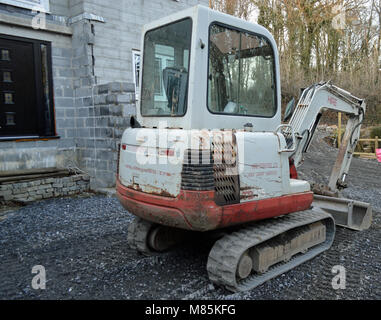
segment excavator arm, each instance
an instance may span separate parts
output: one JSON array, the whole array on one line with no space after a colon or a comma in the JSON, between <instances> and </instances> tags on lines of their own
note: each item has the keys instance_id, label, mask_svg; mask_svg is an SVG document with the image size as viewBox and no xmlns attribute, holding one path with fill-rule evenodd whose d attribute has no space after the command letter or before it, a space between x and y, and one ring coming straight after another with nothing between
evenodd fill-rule
<instances>
[{"instance_id":1,"label":"excavator arm","mask_svg":"<svg viewBox=\"0 0 381 320\"><path fill-rule=\"evenodd\" d=\"M303 155L308 149L322 114L326 110L331 110L344 113L348 116L348 120L341 144L327 186L321 185L312 185L315 195L314 207L333 215L337 224L357 230L363 230L369 228L371 221L372 211L370 205L366 203L338 197L339 191L346 187L345 181L350 165L360 134L361 125L363 121L366 109L366 105L363 99L357 98L350 93L328 82L315 84L304 90L297 105L285 132L286 141L294 141L293 152L289 155L294 161L295 167L299 167L303 162ZM293 133L295 139L289 139Z\"/></svg>"},{"instance_id":2,"label":"excavator arm","mask_svg":"<svg viewBox=\"0 0 381 320\"><path fill-rule=\"evenodd\" d=\"M299 167L303 162L303 154L307 151L323 112L328 109L333 111L345 113L348 117L348 121L343 139L339 149L338 155L330 177L328 186L330 191L334 193L338 190L343 189L346 176L348 172L352 157L360 135L360 130L366 108L364 100L360 99L328 82L324 83L315 84L304 90L289 123L292 128L296 138L295 152L290 155L294 160L295 167Z\"/></svg>"}]
</instances>

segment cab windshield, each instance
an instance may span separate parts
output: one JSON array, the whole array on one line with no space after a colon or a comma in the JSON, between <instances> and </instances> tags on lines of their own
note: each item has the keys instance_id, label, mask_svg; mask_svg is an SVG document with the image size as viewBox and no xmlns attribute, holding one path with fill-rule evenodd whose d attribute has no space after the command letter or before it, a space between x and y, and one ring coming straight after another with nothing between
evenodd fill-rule
<instances>
[{"instance_id":1,"label":"cab windshield","mask_svg":"<svg viewBox=\"0 0 381 320\"><path fill-rule=\"evenodd\" d=\"M208 104L209 110L213 113L222 113L236 115L246 115L268 117L274 116L276 112L276 89L274 69L274 55L273 50L268 40L264 37L214 24L210 28L209 53L208 94Z\"/></svg>"},{"instance_id":2,"label":"cab windshield","mask_svg":"<svg viewBox=\"0 0 381 320\"><path fill-rule=\"evenodd\" d=\"M187 106L188 78L192 27L192 20L189 18L149 31L145 34L144 43L141 107L141 112L143 116L181 116L185 114Z\"/></svg>"}]
</instances>

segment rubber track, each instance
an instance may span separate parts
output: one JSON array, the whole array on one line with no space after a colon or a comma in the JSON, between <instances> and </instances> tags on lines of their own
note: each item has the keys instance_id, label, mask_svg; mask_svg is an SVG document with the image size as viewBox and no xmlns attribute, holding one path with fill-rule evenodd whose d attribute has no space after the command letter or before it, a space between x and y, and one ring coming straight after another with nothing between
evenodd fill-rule
<instances>
[{"instance_id":1,"label":"rubber track","mask_svg":"<svg viewBox=\"0 0 381 320\"><path fill-rule=\"evenodd\" d=\"M152 228L154 224L148 221L142 219L138 217L135 217L129 226L127 238L130 248L146 255L152 255L156 253L148 247L147 240L148 234Z\"/></svg>"},{"instance_id":2,"label":"rubber track","mask_svg":"<svg viewBox=\"0 0 381 320\"><path fill-rule=\"evenodd\" d=\"M208 257L207 268L210 280L214 283L234 292L250 290L279 275L286 272L304 262L311 259L322 252L329 249L333 242L335 234L335 225L332 216L326 213L322 213L311 210L307 210L286 215L278 218L266 220L251 224L230 234L226 235L215 243ZM279 263L269 268L268 271L262 274L252 274L247 278L238 282L237 283L236 272L237 265L242 254L248 249L291 229L316 222L322 220L326 221L326 241L316 246L311 248L304 254L298 254L294 256L287 262Z\"/></svg>"}]
</instances>

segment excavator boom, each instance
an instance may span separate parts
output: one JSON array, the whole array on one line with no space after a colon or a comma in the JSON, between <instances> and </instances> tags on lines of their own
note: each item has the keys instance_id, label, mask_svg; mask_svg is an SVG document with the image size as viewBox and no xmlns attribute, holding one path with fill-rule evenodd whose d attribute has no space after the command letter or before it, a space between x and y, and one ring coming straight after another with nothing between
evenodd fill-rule
<instances>
[{"instance_id":1,"label":"excavator boom","mask_svg":"<svg viewBox=\"0 0 381 320\"><path fill-rule=\"evenodd\" d=\"M295 140L294 152L289 155L293 159L295 167L299 167L303 162L303 154L307 152L322 114L326 110L330 110L345 113L348 117L346 129L338 151L337 157L330 176L328 185L321 185L311 184L315 194L314 198L313 207L330 214L336 219L336 224L356 230L363 230L370 227L372 212L370 205L366 203L338 197L340 191L346 187L345 181L347 176L352 158L360 135L360 131L366 109L366 105L363 99L358 98L346 91L334 85L330 82L315 84L304 90L289 123L288 131L285 132L285 136L290 140L291 131L295 136Z\"/></svg>"}]
</instances>

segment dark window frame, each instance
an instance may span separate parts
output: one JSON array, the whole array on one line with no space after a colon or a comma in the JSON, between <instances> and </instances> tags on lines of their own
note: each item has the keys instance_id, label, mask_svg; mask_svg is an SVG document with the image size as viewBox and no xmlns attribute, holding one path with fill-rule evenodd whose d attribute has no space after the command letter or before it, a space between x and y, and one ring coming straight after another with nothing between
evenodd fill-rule
<instances>
[{"instance_id":1,"label":"dark window frame","mask_svg":"<svg viewBox=\"0 0 381 320\"><path fill-rule=\"evenodd\" d=\"M246 117L261 118L270 119L274 118L277 114L279 110L278 101L278 86L276 77L277 73L275 58L275 49L272 43L269 38L264 35L253 32L248 30L233 26L217 21L214 21L209 24L208 37L208 54L207 59L208 57L207 70L207 84L206 105L209 112L214 115L225 115L231 116ZM255 36L259 37L263 37L269 44L274 54L274 62L273 66L274 80L275 78L274 85L275 107L273 116L267 116L243 114L232 113L222 112L216 112L211 110L209 106L209 70L210 64L209 66L210 58L209 60L210 54L210 37L211 29L213 25L217 25L228 29L237 31L241 33L246 33Z\"/></svg>"},{"instance_id":2,"label":"dark window frame","mask_svg":"<svg viewBox=\"0 0 381 320\"><path fill-rule=\"evenodd\" d=\"M5 141L22 140L55 139L60 138L57 134L56 130L55 113L53 74L52 51L52 44L48 41L28 38L18 37L0 33L0 38L7 40L31 43L33 45L35 78L36 105L37 111L36 117L38 122L36 135L24 134L24 133L8 135L0 135L0 141ZM42 69L42 58L41 45L45 45L47 49L47 73L49 89L49 99L50 101L49 112L51 116L50 121L46 121L44 117L45 109L45 104ZM50 132L46 132L46 128L50 125Z\"/></svg>"}]
</instances>

